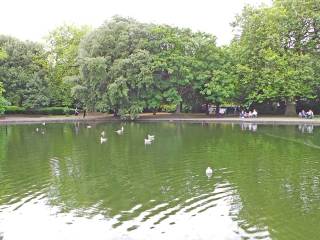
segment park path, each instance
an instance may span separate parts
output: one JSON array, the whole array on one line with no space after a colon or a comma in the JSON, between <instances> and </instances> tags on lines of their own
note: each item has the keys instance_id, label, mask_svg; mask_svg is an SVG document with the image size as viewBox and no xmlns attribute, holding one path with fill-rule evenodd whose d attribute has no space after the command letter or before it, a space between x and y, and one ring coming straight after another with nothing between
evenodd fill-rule
<instances>
[{"instance_id":1,"label":"park path","mask_svg":"<svg viewBox=\"0 0 320 240\"><path fill-rule=\"evenodd\" d=\"M41 123L45 122L49 123L68 122L80 122L97 121L114 120L111 115L107 114L97 113L93 113L95 114L88 114L84 119L82 115L76 116L61 116L35 115L25 115L21 114L7 115L0 117L0 125L3 124L24 124Z\"/></svg>"},{"instance_id":2,"label":"park path","mask_svg":"<svg viewBox=\"0 0 320 240\"><path fill-rule=\"evenodd\" d=\"M239 124L244 123L267 124L275 124L290 125L311 124L316 125L320 125L320 119L303 119L296 117L297 118L291 117L266 117L250 118L246 118L242 119L238 117L233 117L213 118L207 117L201 118L197 117L197 118L188 117L180 118L171 117L167 118L142 118L137 121L146 121L150 122L155 121L184 122L188 122L213 123L237 123Z\"/></svg>"},{"instance_id":3,"label":"park path","mask_svg":"<svg viewBox=\"0 0 320 240\"><path fill-rule=\"evenodd\" d=\"M309 124L320 125L320 118L310 119L304 119L296 117L285 117L281 116L273 117L266 116L268 117L248 118L242 119L238 117L227 117L217 118L209 117L203 114L176 114L160 113L156 115L148 114L141 114L137 122L184 122L207 123L235 123L239 124L244 123L269 124L297 125L302 124ZM7 124L26 124L48 122L56 123L59 122L80 122L103 121L121 121L117 118L114 118L111 114L99 113L89 113L84 119L81 114L81 116L54 116L40 115L36 116L32 115L7 115L0 118L0 125Z\"/></svg>"}]
</instances>

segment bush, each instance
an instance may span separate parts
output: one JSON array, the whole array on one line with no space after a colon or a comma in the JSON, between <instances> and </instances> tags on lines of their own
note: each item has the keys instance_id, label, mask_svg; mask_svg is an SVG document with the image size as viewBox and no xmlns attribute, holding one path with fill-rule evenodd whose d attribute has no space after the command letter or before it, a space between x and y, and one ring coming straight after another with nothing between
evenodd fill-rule
<instances>
[{"instance_id":1,"label":"bush","mask_svg":"<svg viewBox=\"0 0 320 240\"><path fill-rule=\"evenodd\" d=\"M176 111L176 104L164 104L159 107L163 110L161 111L172 113Z\"/></svg>"},{"instance_id":2,"label":"bush","mask_svg":"<svg viewBox=\"0 0 320 240\"><path fill-rule=\"evenodd\" d=\"M27 108L15 106L6 106L5 113L8 114L25 114L27 112L26 109Z\"/></svg>"},{"instance_id":3,"label":"bush","mask_svg":"<svg viewBox=\"0 0 320 240\"><path fill-rule=\"evenodd\" d=\"M50 107L35 109L27 109L23 107L11 106L7 106L5 112L7 114L33 114L52 115L65 115L72 114L74 113L74 109L69 108L65 107Z\"/></svg>"},{"instance_id":4,"label":"bush","mask_svg":"<svg viewBox=\"0 0 320 240\"><path fill-rule=\"evenodd\" d=\"M34 109L29 109L27 112L27 113L34 114L53 115L65 115L72 114L74 113L74 109L72 109L65 107L48 107L44 108Z\"/></svg>"},{"instance_id":5,"label":"bush","mask_svg":"<svg viewBox=\"0 0 320 240\"><path fill-rule=\"evenodd\" d=\"M5 98L0 95L0 115L3 115L6 109L7 105L9 105L9 104ZM1 91L0 93L1 95Z\"/></svg>"}]
</instances>

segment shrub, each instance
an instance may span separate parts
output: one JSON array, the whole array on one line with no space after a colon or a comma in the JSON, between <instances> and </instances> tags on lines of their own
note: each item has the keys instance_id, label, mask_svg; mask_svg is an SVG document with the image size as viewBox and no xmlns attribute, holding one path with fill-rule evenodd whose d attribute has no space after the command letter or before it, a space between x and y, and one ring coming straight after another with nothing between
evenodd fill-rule
<instances>
[{"instance_id":1,"label":"shrub","mask_svg":"<svg viewBox=\"0 0 320 240\"><path fill-rule=\"evenodd\" d=\"M13 106L7 106L5 112L7 114L33 114L52 115L65 115L72 114L74 113L74 109L69 108L65 107L50 107L35 109L27 109L23 107Z\"/></svg>"},{"instance_id":2,"label":"shrub","mask_svg":"<svg viewBox=\"0 0 320 240\"><path fill-rule=\"evenodd\" d=\"M159 107L165 112L169 112L171 113L176 111L176 104L164 104Z\"/></svg>"},{"instance_id":3,"label":"shrub","mask_svg":"<svg viewBox=\"0 0 320 240\"><path fill-rule=\"evenodd\" d=\"M22 107L14 106L6 106L5 113L8 114L25 114L26 112L26 108Z\"/></svg>"},{"instance_id":4,"label":"shrub","mask_svg":"<svg viewBox=\"0 0 320 240\"><path fill-rule=\"evenodd\" d=\"M28 110L27 113L34 114L52 115L66 115L74 113L74 110L66 107L45 107L47 108L32 109Z\"/></svg>"}]
</instances>

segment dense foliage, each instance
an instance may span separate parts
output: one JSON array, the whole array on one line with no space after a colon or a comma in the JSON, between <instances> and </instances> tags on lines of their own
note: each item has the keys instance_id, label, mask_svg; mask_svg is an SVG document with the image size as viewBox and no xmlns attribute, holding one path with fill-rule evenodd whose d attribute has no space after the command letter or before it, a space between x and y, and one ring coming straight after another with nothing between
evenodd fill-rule
<instances>
[{"instance_id":1,"label":"dense foliage","mask_svg":"<svg viewBox=\"0 0 320 240\"><path fill-rule=\"evenodd\" d=\"M239 83L241 87L241 92L244 96L245 100L249 102L278 101L282 101L286 102L287 106L294 106L295 102L300 99L309 99L316 98L317 90L319 87L319 83L320 19L320 2L316 0L301 1L297 0L284 1L282 0L276 0L272 7L264 7L258 8L246 7L243 12L237 19L234 26L239 28L240 32L240 37L233 42L237 58L237 69L239 73ZM294 108L288 109L287 114L293 114Z\"/></svg>"},{"instance_id":2,"label":"dense foliage","mask_svg":"<svg viewBox=\"0 0 320 240\"><path fill-rule=\"evenodd\" d=\"M74 85L72 80L79 75L79 68L78 59L79 45L82 38L90 31L90 27L84 26L79 27L72 25L63 25L59 27L50 32L46 39L46 46L48 54L48 65L49 69L48 74L50 80L51 100L51 105L58 106L69 106L74 104L74 100L71 94L71 89Z\"/></svg>"},{"instance_id":3,"label":"dense foliage","mask_svg":"<svg viewBox=\"0 0 320 240\"><path fill-rule=\"evenodd\" d=\"M40 44L29 42L23 42L14 38L5 36L0 36L0 48L4 50L6 54L6 57L0 60L0 80L3 84L5 91L4 95L9 102L14 105L30 107L37 107L48 106L50 103L47 73L47 66L46 53Z\"/></svg>"},{"instance_id":4,"label":"dense foliage","mask_svg":"<svg viewBox=\"0 0 320 240\"><path fill-rule=\"evenodd\" d=\"M106 111L122 117L136 118L141 111L202 111L212 103L218 112L220 104L249 106L259 103L280 103L286 106L286 114L294 114L296 102L309 100L318 101L320 94L320 28L320 4L318 0L301 1L297 0L275 0L271 6L263 6L256 8L247 5L241 14L237 16L233 24L236 35L230 46L217 47L215 36L201 32L194 32L188 29L162 25L140 23L133 19L116 16L98 28L93 30L85 26L64 25L55 29L47 36L45 45L16 39L8 36L0 36L0 82L4 83L0 87L0 108L7 104L5 97L12 105L29 109L37 109L47 107L82 107L94 111Z\"/></svg>"},{"instance_id":5,"label":"dense foliage","mask_svg":"<svg viewBox=\"0 0 320 240\"><path fill-rule=\"evenodd\" d=\"M4 91L4 89L1 82L0 83L0 115L2 115L5 111L6 107L8 104L8 103L4 97L2 96Z\"/></svg>"},{"instance_id":6,"label":"dense foliage","mask_svg":"<svg viewBox=\"0 0 320 240\"><path fill-rule=\"evenodd\" d=\"M8 103L4 97L3 96L4 90L2 82L0 82L0 115L1 115L5 112L5 108L8 104ZM5 59L7 56L6 52L1 48L0 49L0 60Z\"/></svg>"}]
</instances>

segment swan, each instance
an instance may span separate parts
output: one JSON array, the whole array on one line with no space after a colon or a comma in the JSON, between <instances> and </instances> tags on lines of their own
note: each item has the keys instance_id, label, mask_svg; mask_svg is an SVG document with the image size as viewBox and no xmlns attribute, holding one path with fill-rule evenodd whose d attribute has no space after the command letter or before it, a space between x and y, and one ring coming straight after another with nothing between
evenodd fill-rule
<instances>
[{"instance_id":1,"label":"swan","mask_svg":"<svg viewBox=\"0 0 320 240\"><path fill-rule=\"evenodd\" d=\"M39 128L36 128L36 132L39 132Z\"/></svg>"},{"instance_id":2,"label":"swan","mask_svg":"<svg viewBox=\"0 0 320 240\"><path fill-rule=\"evenodd\" d=\"M44 122L41 124L44 126L47 124Z\"/></svg>"},{"instance_id":3,"label":"swan","mask_svg":"<svg viewBox=\"0 0 320 240\"><path fill-rule=\"evenodd\" d=\"M118 130L114 131L118 134L122 134L124 130L123 125L120 130Z\"/></svg>"},{"instance_id":4,"label":"swan","mask_svg":"<svg viewBox=\"0 0 320 240\"><path fill-rule=\"evenodd\" d=\"M100 140L101 144L107 141L107 138L100 137Z\"/></svg>"},{"instance_id":5,"label":"swan","mask_svg":"<svg viewBox=\"0 0 320 240\"><path fill-rule=\"evenodd\" d=\"M105 135L105 131L102 131L101 134L102 137L106 136Z\"/></svg>"},{"instance_id":6,"label":"swan","mask_svg":"<svg viewBox=\"0 0 320 240\"><path fill-rule=\"evenodd\" d=\"M211 176L213 172L212 168L211 167L207 167L206 171L206 175L209 176Z\"/></svg>"},{"instance_id":7,"label":"swan","mask_svg":"<svg viewBox=\"0 0 320 240\"><path fill-rule=\"evenodd\" d=\"M148 135L150 134L147 135L148 139L153 141L155 138L155 136L153 135Z\"/></svg>"},{"instance_id":8,"label":"swan","mask_svg":"<svg viewBox=\"0 0 320 240\"><path fill-rule=\"evenodd\" d=\"M87 126L88 130L89 129L93 127L90 125Z\"/></svg>"},{"instance_id":9,"label":"swan","mask_svg":"<svg viewBox=\"0 0 320 240\"><path fill-rule=\"evenodd\" d=\"M152 142L152 140L150 139L144 139L144 143L145 145L153 143Z\"/></svg>"}]
</instances>

